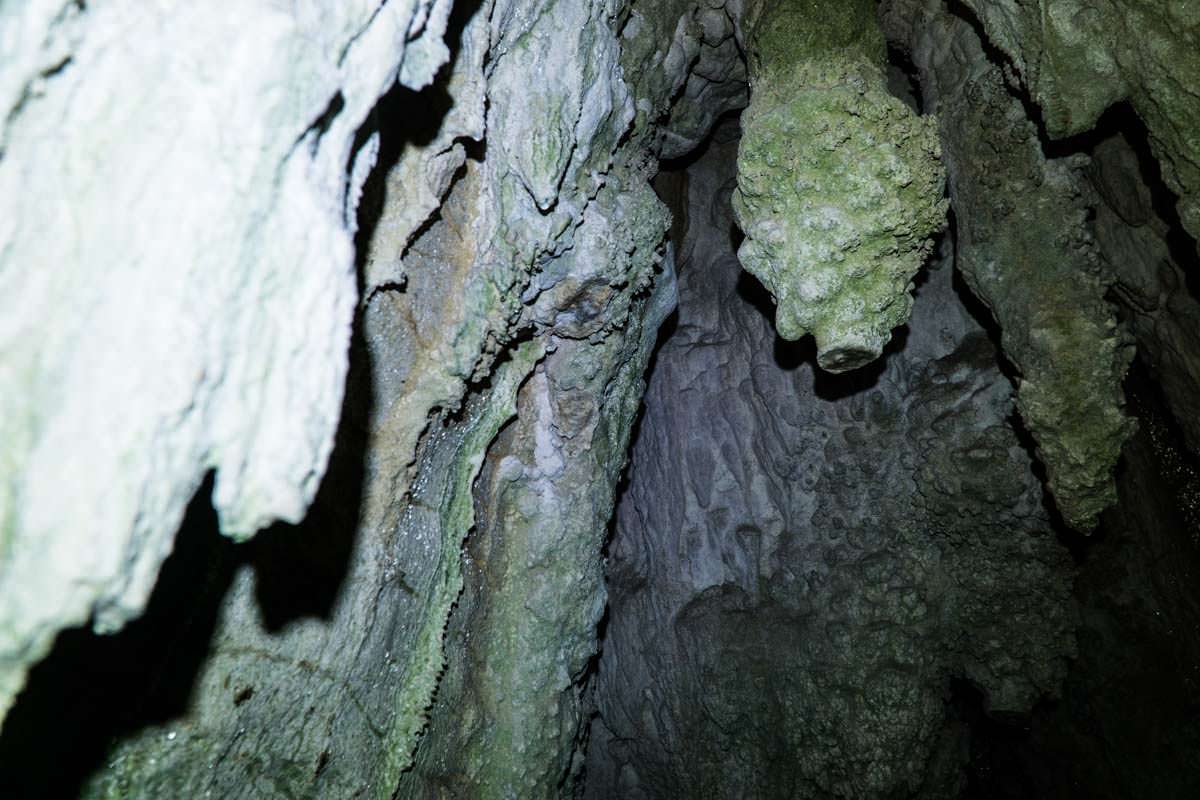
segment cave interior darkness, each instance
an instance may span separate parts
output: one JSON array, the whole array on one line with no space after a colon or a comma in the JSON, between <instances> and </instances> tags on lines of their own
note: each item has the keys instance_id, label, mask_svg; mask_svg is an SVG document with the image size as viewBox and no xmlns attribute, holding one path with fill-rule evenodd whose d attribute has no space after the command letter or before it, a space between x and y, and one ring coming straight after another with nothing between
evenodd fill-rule
<instances>
[{"instance_id":1,"label":"cave interior darkness","mask_svg":"<svg viewBox=\"0 0 1200 800\"><path fill-rule=\"evenodd\" d=\"M837 376L818 368L813 337L788 342L775 333L772 293L737 263L743 236L731 207L743 111L722 112L700 145L659 163L651 185L673 217L668 239L679 281L679 304L659 329L602 552L608 596L596 652L575 682L588 718L558 791L579 798L738 797L850 797L855 760L837 755L905 745L907 735L927 749L913 768L899 752L881 780L905 787L890 798L1200 798L1200 465L1161 377L1175 363L1200 364L1200 352L1177 352L1164 364L1153 339L1142 340L1122 383L1126 411L1137 423L1116 467L1117 499L1089 535L1070 528L1057 508L1034 437L1012 403L1022 372L1005 353L1001 326L960 269L960 212L954 204L915 282L913 313L872 364ZM195 495L144 615L112 636L68 629L36 668L0 732L3 797L73 798L107 765L113 744L188 714L231 588L248 574L262 627L269 633L328 620L350 580L370 467L367 421L377 409L384 369L369 344L365 301L357 314L341 422L328 472L303 523L274 525L241 545L219 535L210 477ZM1067 165L1089 190L1091 225L1120 226L1133 207L1183 283L1174 289L1189 304L1200 303L1200 258L1161 173L1146 126L1129 102L1112 106L1088 132L1059 140L1046 134L1037 104L1017 81L1004 85L1037 129L1043 159ZM420 93L399 86L382 98L359 140L378 130L383 146L359 210L359 290L366 295L365 252L383 212L386 174L407 148L429 143L453 103L446 84L452 66ZM1051 671L1008 695L974 677L987 670L972 661L992 636L1001 647L1045 648L1037 666ZM888 89L918 114L926 112L920 71L904 48L890 45ZM1122 325L1137 329L1137 293L1117 277L1105 297ZM453 185L466 182L497 144L469 141ZM264 696L262 686L233 682L229 713ZM1140 188L1139 197L1115 196L1106 176L1120 171ZM448 204L425 221L414 242L462 212ZM449 42L475 11L458 3ZM975 497L1021 510L997 519ZM477 482L498 481L492 450ZM916 586L877 601L871 587ZM469 388L483 395L494 386L486 375ZM989 58L1004 67L1008 58L985 42ZM979 573L1010 562L993 582ZM312 767L313 781L326 769L327 753ZM370 291L405 293L404 281ZM1062 591L1038 588L1048 575ZM1056 603L1052 621L1034 618ZM975 15L950 3L977 29ZM477 517L488 513L476 488Z\"/></svg>"}]
</instances>

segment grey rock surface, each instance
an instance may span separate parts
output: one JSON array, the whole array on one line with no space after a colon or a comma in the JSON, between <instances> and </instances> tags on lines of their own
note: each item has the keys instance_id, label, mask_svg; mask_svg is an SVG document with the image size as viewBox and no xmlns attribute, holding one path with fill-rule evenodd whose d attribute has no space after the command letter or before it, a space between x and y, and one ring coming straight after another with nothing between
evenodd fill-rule
<instances>
[{"instance_id":1,"label":"grey rock surface","mask_svg":"<svg viewBox=\"0 0 1200 800\"><path fill-rule=\"evenodd\" d=\"M638 104L670 110L668 93L688 75L646 77L650 96L635 96L623 76L616 4L549 0L534 8L513 1L461 7L450 20L454 67L430 92L462 93L429 141L382 141L381 152L397 153L388 175L368 184L364 200L382 210L367 237L361 329L345 422L347 469L333 479L327 514L316 513L307 543L290 559L278 550L237 567L223 599L209 655L200 666L186 712L118 742L87 788L90 797L188 796L199 787L225 797L301 797L556 796L575 757L582 716L581 673L595 649L596 624L606 602L600 558L615 485L642 390L642 376L658 324L674 303L673 273L662 248L669 217L651 191L653 127L634 122ZM305 574L322 576L316 598L279 617L264 613L273 591L302 593ZM406 189L414 175L424 181L415 196Z\"/></svg>"},{"instance_id":2,"label":"grey rock surface","mask_svg":"<svg viewBox=\"0 0 1200 800\"><path fill-rule=\"evenodd\" d=\"M928 796L955 796L965 744L957 727L944 725L949 678L961 675L985 691L994 713L1028 711L1041 695L1054 692L1073 650L1070 560L1053 536L1029 458L1006 419L1012 412L1011 388L997 366L993 345L955 296L951 262L944 259L919 287L912 322L878 367L861 374L832 377L814 369L812 351L776 338L760 290L737 269L729 204L737 140L726 130L688 174L689 224L680 257L680 305L675 330L657 352L624 494L620 497L607 571L612 601L599 668L585 796L596 798L735 797L884 797L921 790Z\"/></svg>"}]
</instances>

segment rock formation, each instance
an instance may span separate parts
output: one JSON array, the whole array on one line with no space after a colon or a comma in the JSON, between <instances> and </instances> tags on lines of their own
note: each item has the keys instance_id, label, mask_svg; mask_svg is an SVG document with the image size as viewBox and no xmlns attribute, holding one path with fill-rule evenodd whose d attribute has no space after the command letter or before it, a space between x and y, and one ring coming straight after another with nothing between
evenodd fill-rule
<instances>
[{"instance_id":1,"label":"rock formation","mask_svg":"<svg viewBox=\"0 0 1200 800\"><path fill-rule=\"evenodd\" d=\"M272 520L302 520L324 474L341 408L355 291L353 239L359 190L379 150L365 117L394 82L416 90L428 85L448 55L442 39L450 3L444 0L318 4L294 14L260 2L234 14L180 1L154 5L41 0L0 9L4 64L0 71L0 193L8 206L0 216L0 437L5 442L0 497L0 718L60 629L91 621L97 631L112 632L141 612L189 500L211 469L217 474L213 500L225 534L245 539Z\"/></svg>"},{"instance_id":2,"label":"rock formation","mask_svg":"<svg viewBox=\"0 0 1200 800\"><path fill-rule=\"evenodd\" d=\"M4 797L434 798L925 797L1194 795L1200 560L1198 193L1197 9L1185 2L1055 0L443 0L214 4L32 0L0 5L0 765Z\"/></svg>"},{"instance_id":3,"label":"rock formation","mask_svg":"<svg viewBox=\"0 0 1200 800\"><path fill-rule=\"evenodd\" d=\"M943 147L956 219L960 269L973 291L988 305L1001 328L1004 353L1018 371L1017 403L1023 421L1033 435L1059 510L1070 525L1087 532L1096 526L1100 512L1115 501L1114 468L1131 425L1123 413L1122 377L1134 353L1104 294L1113 280L1102 269L1077 171L1082 165L1073 158L1050 160L1044 156L1036 128L1005 83L1000 67L988 60L982 43L968 22L945 11L940 1L924 3L895 2L885 7L884 16L912 54L921 74L927 108L940 112Z\"/></svg>"},{"instance_id":4,"label":"rock formation","mask_svg":"<svg viewBox=\"0 0 1200 800\"><path fill-rule=\"evenodd\" d=\"M746 237L738 252L743 266L763 282L777 302L775 327L786 340L814 334L820 366L835 373L857 368L879 356L893 329L907 321L911 308L911 280L931 248L930 237L944 225L943 179L934 120L917 116L886 90L884 43L869 0L822 2L761 3L746 24L749 34L751 100L744 114L733 210Z\"/></svg>"},{"instance_id":5,"label":"rock formation","mask_svg":"<svg viewBox=\"0 0 1200 800\"><path fill-rule=\"evenodd\" d=\"M967 678L986 692L993 713L1024 713L1060 682L1073 647L1069 565L1040 503L1041 490L1014 432L1005 422L1013 401L988 337L954 296L951 257L942 258L918 290L913 320L904 338L869 375L831 378L804 361L803 351L776 339L765 310L740 274L729 233L736 135L725 129L690 173L687 196L693 222L681 250L678 328L658 352L626 489L619 504L609 560L611 608L597 682L598 711L588 755L589 798L737 797L888 797L955 786L965 743L961 729L945 724L943 703L952 675Z\"/></svg>"},{"instance_id":6,"label":"rock formation","mask_svg":"<svg viewBox=\"0 0 1200 800\"><path fill-rule=\"evenodd\" d=\"M1018 77L1037 104L1048 133L1056 139L1086 132L1116 103L1128 100L1148 125L1151 147L1161 166L1166 185L1180 197L1179 215L1183 226L1195 239L1200 237L1200 113L1196 77L1200 72L1200 14L1190 2L1156 2L1152 0L1103 0L1089 3L1078 0L962 0L982 24L991 43L1008 55Z\"/></svg>"}]
</instances>

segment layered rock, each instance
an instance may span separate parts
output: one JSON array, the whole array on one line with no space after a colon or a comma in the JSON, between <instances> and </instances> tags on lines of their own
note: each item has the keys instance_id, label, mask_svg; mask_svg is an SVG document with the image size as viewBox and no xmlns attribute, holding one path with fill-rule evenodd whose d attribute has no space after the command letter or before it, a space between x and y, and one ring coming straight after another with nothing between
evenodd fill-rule
<instances>
[{"instance_id":1,"label":"layered rock","mask_svg":"<svg viewBox=\"0 0 1200 800\"><path fill-rule=\"evenodd\" d=\"M946 212L935 120L919 117L886 89L884 41L874 19L874 3L863 1L829 3L798 0L793 2L761 4L746 22L750 65L751 101L742 118L743 137L738 156L738 189L734 196L735 215L746 237L738 252L743 266L763 282L777 302L776 328L786 340L814 334L820 366L834 373L854 369L878 357L894 329L906 321L911 310L910 283L930 249L932 235L943 227Z\"/></svg>"}]
</instances>

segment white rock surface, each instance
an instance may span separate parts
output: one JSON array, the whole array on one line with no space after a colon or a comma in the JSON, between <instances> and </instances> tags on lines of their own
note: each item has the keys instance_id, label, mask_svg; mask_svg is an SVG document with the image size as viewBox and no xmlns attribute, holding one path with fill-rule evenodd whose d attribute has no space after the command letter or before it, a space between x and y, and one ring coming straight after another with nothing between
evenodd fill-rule
<instances>
[{"instance_id":1,"label":"white rock surface","mask_svg":"<svg viewBox=\"0 0 1200 800\"><path fill-rule=\"evenodd\" d=\"M355 154L356 134L376 101L397 79L415 90L429 83L448 54L443 39L450 0L250 0L213 6L184 0L23 0L0 8L0 442L0 719L22 687L27 669L47 652L58 630L92 620L98 631L112 631L140 613L189 500L209 470L217 470L213 501L224 533L242 539L275 519L301 519L322 477L339 417L355 295L353 209L375 151L372 139Z\"/></svg>"}]
</instances>

